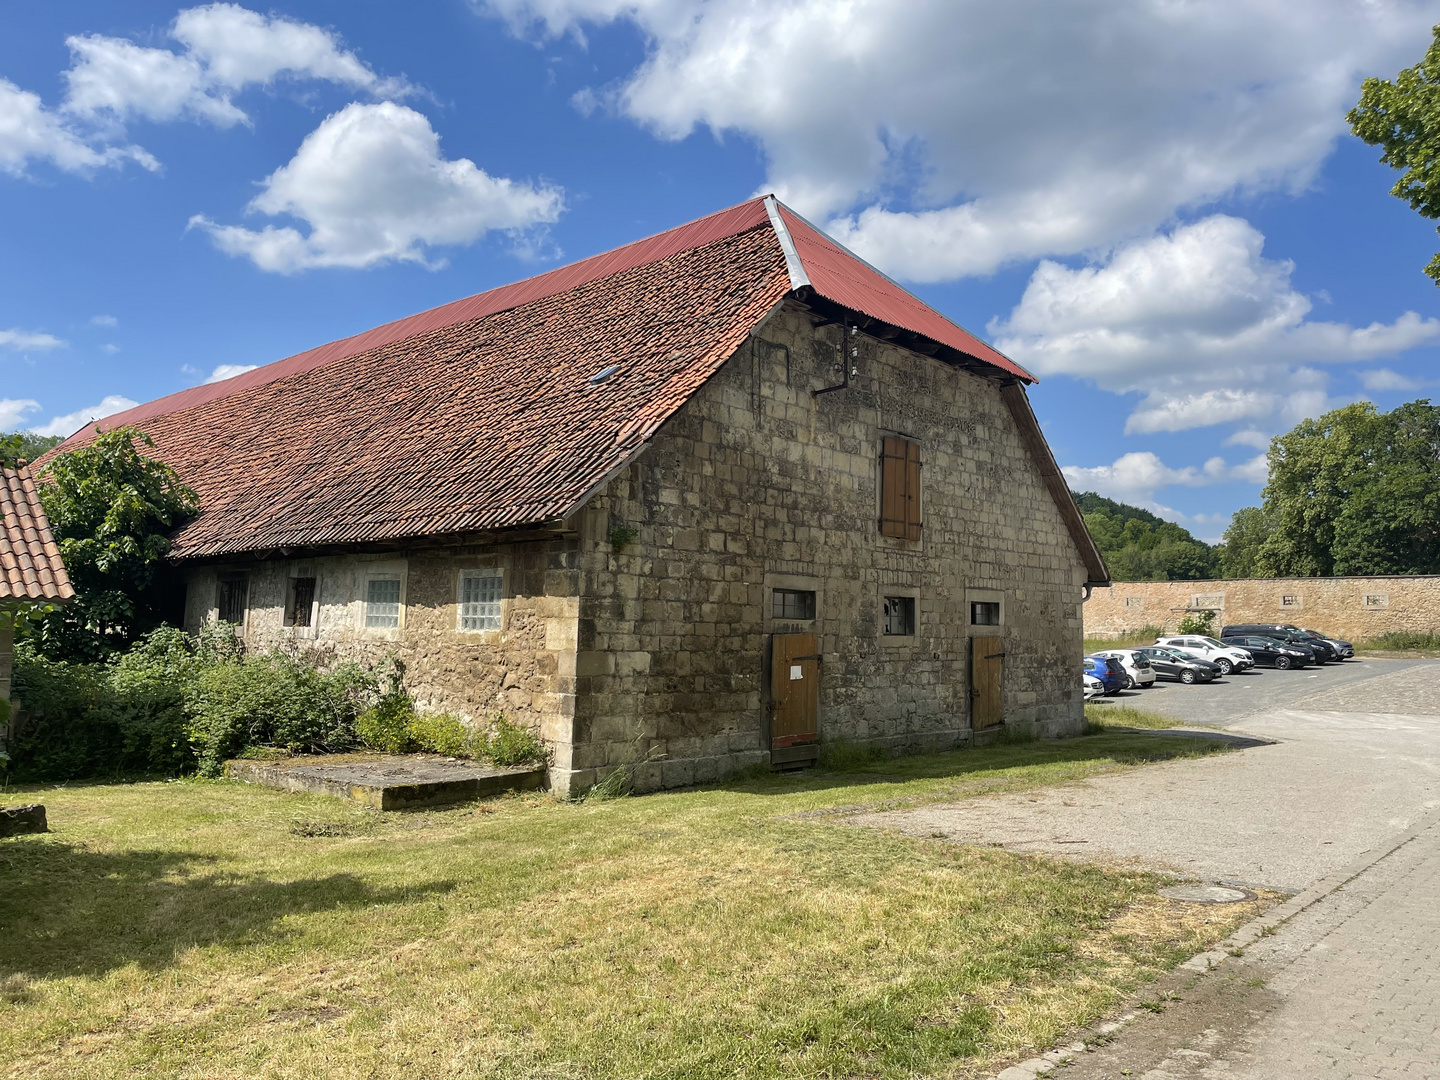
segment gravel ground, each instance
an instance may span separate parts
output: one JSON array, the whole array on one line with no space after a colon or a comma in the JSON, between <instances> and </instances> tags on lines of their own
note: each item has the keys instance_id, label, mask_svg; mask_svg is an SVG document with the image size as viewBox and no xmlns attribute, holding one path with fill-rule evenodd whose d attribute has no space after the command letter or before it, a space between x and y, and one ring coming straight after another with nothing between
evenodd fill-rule
<instances>
[{"instance_id":1,"label":"gravel ground","mask_svg":"<svg viewBox=\"0 0 1440 1080\"><path fill-rule=\"evenodd\" d=\"M1346 865L1379 842L1400 832L1440 804L1440 661L1371 661L1313 672L1269 672L1227 680L1228 686L1178 687L1172 699L1205 707L1205 722L1275 742L1226 754L1164 764L1059 787L911 810L854 816L853 824L1014 850L1151 867L1197 877L1298 891ZM1143 707L1161 710L1161 690L1139 694Z\"/></svg>"}]
</instances>

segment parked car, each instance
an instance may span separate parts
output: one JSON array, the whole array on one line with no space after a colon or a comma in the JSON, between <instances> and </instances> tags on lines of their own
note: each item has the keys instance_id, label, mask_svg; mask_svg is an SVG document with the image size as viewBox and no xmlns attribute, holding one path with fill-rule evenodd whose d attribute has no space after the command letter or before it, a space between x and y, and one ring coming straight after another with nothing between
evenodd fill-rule
<instances>
[{"instance_id":1,"label":"parked car","mask_svg":"<svg viewBox=\"0 0 1440 1080\"><path fill-rule=\"evenodd\" d=\"M1133 649L1123 649L1096 653L1092 656L1118 660L1124 672L1123 689L1141 688L1152 686L1156 678L1154 670L1146 658Z\"/></svg>"},{"instance_id":2,"label":"parked car","mask_svg":"<svg viewBox=\"0 0 1440 1080\"><path fill-rule=\"evenodd\" d=\"M1206 636L1189 635L1162 637L1156 640L1156 645L1179 649L1216 664L1220 669L1221 674L1227 676L1236 670L1243 671L1254 666L1255 661L1248 653L1225 644L1217 639Z\"/></svg>"},{"instance_id":3,"label":"parked car","mask_svg":"<svg viewBox=\"0 0 1440 1080\"><path fill-rule=\"evenodd\" d=\"M1355 653L1352 643L1334 638L1311 629L1301 629L1300 632L1310 638L1323 641L1336 650L1340 660L1354 657Z\"/></svg>"},{"instance_id":4,"label":"parked car","mask_svg":"<svg viewBox=\"0 0 1440 1080\"><path fill-rule=\"evenodd\" d=\"M1117 694L1124 688L1124 671L1119 662L1102 657L1086 656L1084 660L1084 671L1101 680L1105 687L1106 694Z\"/></svg>"},{"instance_id":5,"label":"parked car","mask_svg":"<svg viewBox=\"0 0 1440 1080\"><path fill-rule=\"evenodd\" d=\"M1153 646L1137 650L1144 655L1159 678L1175 679L1186 684L1211 681L1221 673L1218 666L1206 660L1185 655L1167 647Z\"/></svg>"},{"instance_id":6,"label":"parked car","mask_svg":"<svg viewBox=\"0 0 1440 1080\"><path fill-rule=\"evenodd\" d=\"M1273 638L1260 635L1229 635L1222 638L1225 643L1234 647L1243 649L1251 654L1258 663L1274 666L1279 669L1302 668L1312 661L1311 655L1308 651Z\"/></svg>"},{"instance_id":7,"label":"parked car","mask_svg":"<svg viewBox=\"0 0 1440 1080\"><path fill-rule=\"evenodd\" d=\"M1103 681L1095 676L1087 672L1082 674L1084 700L1089 701L1104 696L1106 691Z\"/></svg>"},{"instance_id":8,"label":"parked car","mask_svg":"<svg viewBox=\"0 0 1440 1080\"><path fill-rule=\"evenodd\" d=\"M1321 664L1328 662L1338 662L1340 658L1338 652L1322 640L1311 638L1295 628L1282 624L1239 624L1222 628L1221 639L1226 640L1235 635L1257 635L1275 639L1306 651L1310 654L1310 662Z\"/></svg>"}]
</instances>

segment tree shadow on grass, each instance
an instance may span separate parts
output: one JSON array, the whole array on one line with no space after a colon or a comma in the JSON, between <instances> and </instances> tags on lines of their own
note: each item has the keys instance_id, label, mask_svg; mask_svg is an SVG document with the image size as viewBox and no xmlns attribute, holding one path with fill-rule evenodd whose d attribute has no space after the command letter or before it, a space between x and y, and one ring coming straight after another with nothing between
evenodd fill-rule
<instances>
[{"instance_id":1,"label":"tree shadow on grass","mask_svg":"<svg viewBox=\"0 0 1440 1080\"><path fill-rule=\"evenodd\" d=\"M214 857L155 850L104 852L40 837L19 837L0 842L0 976L54 977L99 974L133 963L153 972L169 966L188 948L216 945L237 947L282 939L293 932L279 925L287 916L409 902L453 889L453 882L433 882L417 886L379 888L348 872L285 882L230 872Z\"/></svg>"}]
</instances>

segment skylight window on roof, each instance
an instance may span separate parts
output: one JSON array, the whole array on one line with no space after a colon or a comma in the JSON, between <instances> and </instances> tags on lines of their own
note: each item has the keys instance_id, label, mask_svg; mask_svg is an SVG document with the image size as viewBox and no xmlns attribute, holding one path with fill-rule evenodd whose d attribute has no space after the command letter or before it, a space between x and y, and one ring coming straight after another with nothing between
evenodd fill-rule
<instances>
[{"instance_id":1,"label":"skylight window on roof","mask_svg":"<svg viewBox=\"0 0 1440 1080\"><path fill-rule=\"evenodd\" d=\"M619 365L610 365L593 374L588 380L591 385L598 385L606 381L619 370Z\"/></svg>"}]
</instances>

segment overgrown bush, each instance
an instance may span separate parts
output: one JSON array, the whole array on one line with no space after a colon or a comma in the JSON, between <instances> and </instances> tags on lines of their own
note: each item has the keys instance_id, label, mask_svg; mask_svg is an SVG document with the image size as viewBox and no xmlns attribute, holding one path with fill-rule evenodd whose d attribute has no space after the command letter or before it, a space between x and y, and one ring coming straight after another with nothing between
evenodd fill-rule
<instances>
[{"instance_id":1,"label":"overgrown bush","mask_svg":"<svg viewBox=\"0 0 1440 1080\"><path fill-rule=\"evenodd\" d=\"M1215 611L1196 611L1187 613L1178 626L1177 633L1183 635L1212 636L1214 632Z\"/></svg>"},{"instance_id":2,"label":"overgrown bush","mask_svg":"<svg viewBox=\"0 0 1440 1080\"><path fill-rule=\"evenodd\" d=\"M473 730L451 713L419 713L406 693L393 686L375 705L360 715L355 726L360 740L368 748L387 753L404 753L422 751L481 760L503 767L546 763L549 749L533 732L511 721L503 714L494 714L486 727Z\"/></svg>"},{"instance_id":3,"label":"overgrown bush","mask_svg":"<svg viewBox=\"0 0 1440 1080\"><path fill-rule=\"evenodd\" d=\"M549 751L543 741L529 729L513 723L502 713L491 717L489 729L480 733L481 743L477 755L495 765L505 767L533 764L543 764L548 761Z\"/></svg>"},{"instance_id":4,"label":"overgrown bush","mask_svg":"<svg viewBox=\"0 0 1440 1080\"><path fill-rule=\"evenodd\" d=\"M1384 651L1429 651L1440 650L1440 632L1389 632L1368 640L1364 643L1367 647Z\"/></svg>"}]
</instances>

